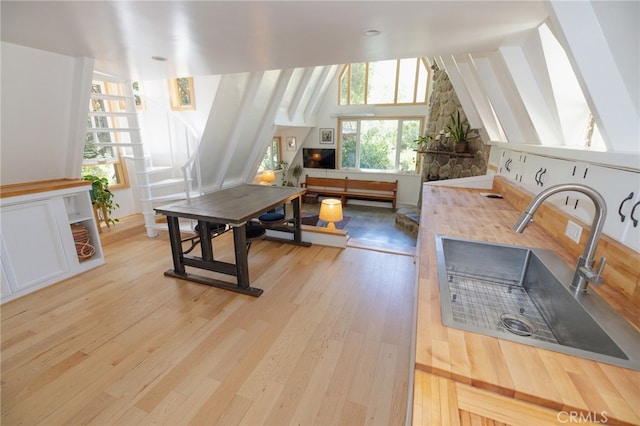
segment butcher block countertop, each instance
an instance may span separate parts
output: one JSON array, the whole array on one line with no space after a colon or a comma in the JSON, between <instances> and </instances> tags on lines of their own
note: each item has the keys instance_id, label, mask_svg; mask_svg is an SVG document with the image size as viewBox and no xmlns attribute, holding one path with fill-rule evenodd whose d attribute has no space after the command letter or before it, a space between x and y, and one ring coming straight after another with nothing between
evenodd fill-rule
<instances>
[{"instance_id":1,"label":"butcher block countertop","mask_svg":"<svg viewBox=\"0 0 640 426\"><path fill-rule=\"evenodd\" d=\"M416 349L416 369L492 392L519 399L559 411L606 412L610 424L640 424L640 372L496 338L463 331L442 325L435 248L435 235L444 235L498 243L544 248L554 251L573 268L576 258L569 253L535 221L522 235L510 230L520 214L507 200L483 197L480 193L486 190L424 185L419 239L418 298ZM625 316L637 325L640 310L635 306L624 306Z\"/></svg>"},{"instance_id":2,"label":"butcher block countertop","mask_svg":"<svg viewBox=\"0 0 640 426\"><path fill-rule=\"evenodd\" d=\"M0 186L0 198L5 198L37 193L73 188L86 186L90 186L91 182L86 180L65 178L61 178L61 179L27 182Z\"/></svg>"}]
</instances>

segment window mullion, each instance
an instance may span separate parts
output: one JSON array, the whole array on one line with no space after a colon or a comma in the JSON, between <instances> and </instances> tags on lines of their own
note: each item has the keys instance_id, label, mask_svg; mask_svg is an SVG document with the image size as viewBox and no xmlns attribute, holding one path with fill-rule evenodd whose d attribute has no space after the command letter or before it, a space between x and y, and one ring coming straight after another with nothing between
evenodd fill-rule
<instances>
[{"instance_id":1,"label":"window mullion","mask_svg":"<svg viewBox=\"0 0 640 426\"><path fill-rule=\"evenodd\" d=\"M396 60L396 69L395 78L394 99L394 104L397 104L398 102L399 78L400 79L400 59Z\"/></svg>"},{"instance_id":2,"label":"window mullion","mask_svg":"<svg viewBox=\"0 0 640 426\"><path fill-rule=\"evenodd\" d=\"M400 167L401 146L403 125L404 123L402 119L399 119L397 125L396 144L395 163L394 167L396 171L399 171Z\"/></svg>"},{"instance_id":3,"label":"window mullion","mask_svg":"<svg viewBox=\"0 0 640 426\"><path fill-rule=\"evenodd\" d=\"M413 103L417 103L417 94L419 85L418 83L420 72L420 58L416 58L416 66L414 82L414 88L413 93L414 91L413 98Z\"/></svg>"},{"instance_id":4,"label":"window mullion","mask_svg":"<svg viewBox=\"0 0 640 426\"><path fill-rule=\"evenodd\" d=\"M356 120L357 124L356 139L355 160L355 166L358 170L360 167L360 161L361 129L361 124L362 120Z\"/></svg>"},{"instance_id":5,"label":"window mullion","mask_svg":"<svg viewBox=\"0 0 640 426\"><path fill-rule=\"evenodd\" d=\"M369 71L370 67L369 66L369 62L365 62L365 71L364 86L363 91L364 89L364 105L368 105L368 94L369 90L368 89Z\"/></svg>"}]
</instances>

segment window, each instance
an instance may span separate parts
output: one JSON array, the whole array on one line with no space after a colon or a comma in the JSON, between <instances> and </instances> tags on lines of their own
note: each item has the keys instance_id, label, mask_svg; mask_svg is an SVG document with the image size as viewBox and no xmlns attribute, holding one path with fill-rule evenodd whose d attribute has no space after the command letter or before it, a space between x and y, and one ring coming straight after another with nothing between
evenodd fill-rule
<instances>
[{"instance_id":1,"label":"window","mask_svg":"<svg viewBox=\"0 0 640 426\"><path fill-rule=\"evenodd\" d=\"M427 93L430 68L425 58L411 58L407 59L390 60L375 62L346 64L339 76L339 105L385 104L389 105L402 104L416 104L427 103Z\"/></svg>"},{"instance_id":2,"label":"window","mask_svg":"<svg viewBox=\"0 0 640 426\"><path fill-rule=\"evenodd\" d=\"M94 175L100 177L107 178L111 189L129 185L125 166L120 156L124 154L124 148L117 147L117 143L127 143L131 142L129 134L124 134L110 129L127 128L128 122L121 96L121 89L119 84L100 81L93 81L92 85L82 170L82 175Z\"/></svg>"},{"instance_id":3,"label":"window","mask_svg":"<svg viewBox=\"0 0 640 426\"><path fill-rule=\"evenodd\" d=\"M539 29L540 36L555 100L566 146L599 150L606 150L606 146L596 124L566 53L547 25L543 24Z\"/></svg>"},{"instance_id":4,"label":"window","mask_svg":"<svg viewBox=\"0 0 640 426\"><path fill-rule=\"evenodd\" d=\"M402 118L383 118L343 119L339 120L340 151L340 167L344 169L352 168L372 170L384 170L406 172L416 172L416 153L414 140L418 139L423 125L423 119L415 117L404 117Z\"/></svg>"},{"instance_id":5,"label":"window","mask_svg":"<svg viewBox=\"0 0 640 426\"><path fill-rule=\"evenodd\" d=\"M276 170L280 163L281 141L280 137L277 136L272 139L271 143L268 148L259 167L258 173L263 171L267 169Z\"/></svg>"},{"instance_id":6,"label":"window","mask_svg":"<svg viewBox=\"0 0 640 426\"><path fill-rule=\"evenodd\" d=\"M193 80L192 76L173 79L168 80L170 97L171 109L174 110L196 110L195 102Z\"/></svg>"}]
</instances>

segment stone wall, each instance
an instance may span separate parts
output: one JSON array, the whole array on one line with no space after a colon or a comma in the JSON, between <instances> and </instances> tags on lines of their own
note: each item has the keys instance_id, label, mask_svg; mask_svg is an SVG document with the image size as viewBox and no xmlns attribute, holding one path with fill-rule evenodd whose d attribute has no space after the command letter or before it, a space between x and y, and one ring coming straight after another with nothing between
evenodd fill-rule
<instances>
[{"instance_id":1,"label":"stone wall","mask_svg":"<svg viewBox=\"0 0 640 426\"><path fill-rule=\"evenodd\" d=\"M469 132L467 152L461 155L454 154L454 142L449 138L445 137L447 124L451 121L451 114L455 114L459 111L463 122L467 121L465 113L461 106L456 93L446 73L436 68L433 73L433 88L430 99L430 111L427 129L427 133L431 138L427 146L419 148L423 151L438 151L422 153L422 181L430 181L482 175L486 174L490 147L483 142L477 130L473 129Z\"/></svg>"}]
</instances>

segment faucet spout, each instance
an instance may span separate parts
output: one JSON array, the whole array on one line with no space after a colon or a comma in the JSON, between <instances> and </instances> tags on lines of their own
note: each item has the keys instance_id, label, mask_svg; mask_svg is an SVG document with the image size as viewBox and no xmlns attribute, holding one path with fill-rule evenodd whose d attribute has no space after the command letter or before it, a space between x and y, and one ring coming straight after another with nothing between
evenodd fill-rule
<instances>
[{"instance_id":1,"label":"faucet spout","mask_svg":"<svg viewBox=\"0 0 640 426\"><path fill-rule=\"evenodd\" d=\"M514 232L522 233L533 220L533 216L542 203L549 197L560 192L573 191L584 194L590 198L595 206L595 213L592 225L585 246L583 254L579 257L572 282L570 287L578 293L587 291L588 283L591 282L595 284L601 282L600 274L604 266L604 258L601 262L601 266L597 272L593 270L594 258L595 253L602 231L607 210L605 201L601 194L595 190L587 186L579 184L561 184L550 187L539 193L531 202L512 228Z\"/></svg>"}]
</instances>

